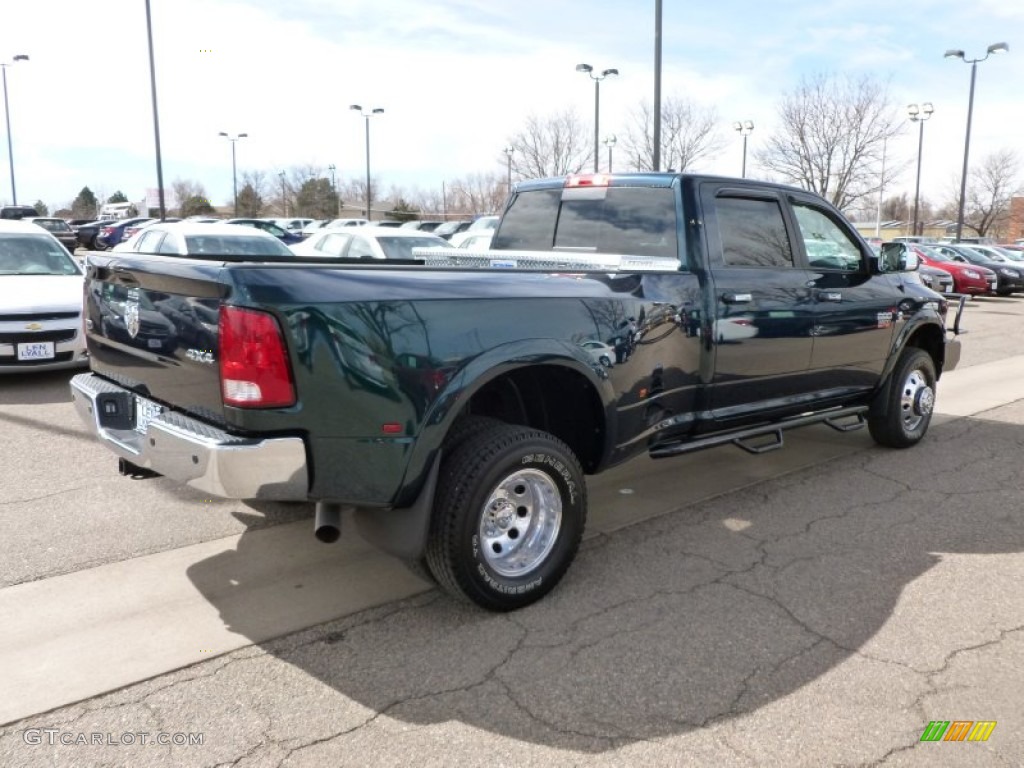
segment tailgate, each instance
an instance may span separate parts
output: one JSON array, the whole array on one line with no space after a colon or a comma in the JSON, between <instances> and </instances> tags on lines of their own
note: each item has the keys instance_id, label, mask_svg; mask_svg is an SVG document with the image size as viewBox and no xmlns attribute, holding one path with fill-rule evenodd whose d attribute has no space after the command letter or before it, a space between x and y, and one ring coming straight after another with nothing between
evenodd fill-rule
<instances>
[{"instance_id":1,"label":"tailgate","mask_svg":"<svg viewBox=\"0 0 1024 768\"><path fill-rule=\"evenodd\" d=\"M217 357L219 308L229 289L221 281L225 273L221 263L186 261L179 258L117 254L108 257L92 254L89 259L85 288L85 325L92 370L144 396L217 422L224 422Z\"/></svg>"}]
</instances>

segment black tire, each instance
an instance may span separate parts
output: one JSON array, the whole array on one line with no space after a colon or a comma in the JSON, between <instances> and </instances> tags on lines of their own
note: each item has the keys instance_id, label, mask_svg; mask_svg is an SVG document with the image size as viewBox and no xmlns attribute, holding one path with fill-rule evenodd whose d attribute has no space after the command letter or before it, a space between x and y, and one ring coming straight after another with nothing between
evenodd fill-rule
<instances>
[{"instance_id":1,"label":"black tire","mask_svg":"<svg viewBox=\"0 0 1024 768\"><path fill-rule=\"evenodd\" d=\"M482 432L503 424L501 420L493 417L472 415L459 417L452 426L444 441L443 449L446 456L451 455L462 443Z\"/></svg>"},{"instance_id":2,"label":"black tire","mask_svg":"<svg viewBox=\"0 0 1024 768\"><path fill-rule=\"evenodd\" d=\"M913 446L923 438L929 426L934 406L936 378L935 365L930 355L922 349L909 347L904 350L892 372L889 381L878 394L868 413L868 425L871 436L880 445L900 449Z\"/></svg>"},{"instance_id":3,"label":"black tire","mask_svg":"<svg viewBox=\"0 0 1024 768\"><path fill-rule=\"evenodd\" d=\"M550 434L533 428L498 423L465 440L446 458L442 467L425 558L439 585L455 597L494 611L512 611L539 600L557 585L576 555L585 525L587 507L585 479L578 461L568 446Z\"/></svg>"}]
</instances>

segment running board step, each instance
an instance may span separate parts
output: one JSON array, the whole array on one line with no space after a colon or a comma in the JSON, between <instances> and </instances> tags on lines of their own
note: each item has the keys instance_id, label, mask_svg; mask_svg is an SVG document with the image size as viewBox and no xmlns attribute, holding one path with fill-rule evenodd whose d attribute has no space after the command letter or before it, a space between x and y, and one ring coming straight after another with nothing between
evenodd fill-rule
<instances>
[{"instance_id":1,"label":"running board step","mask_svg":"<svg viewBox=\"0 0 1024 768\"><path fill-rule=\"evenodd\" d=\"M840 432L847 432L862 428L866 422L867 406L855 406L826 411L819 413L788 418L778 422L751 427L735 431L714 434L692 440L661 443L649 449L650 458L667 458L726 444L732 444L750 453L757 454L766 453L783 447L783 431L819 423L823 423ZM752 442L753 438L771 436L770 441Z\"/></svg>"}]
</instances>

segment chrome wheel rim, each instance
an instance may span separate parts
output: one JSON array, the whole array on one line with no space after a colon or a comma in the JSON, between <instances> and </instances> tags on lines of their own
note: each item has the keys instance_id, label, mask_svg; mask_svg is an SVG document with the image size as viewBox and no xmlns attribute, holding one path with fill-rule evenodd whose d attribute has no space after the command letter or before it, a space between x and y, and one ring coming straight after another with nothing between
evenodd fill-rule
<instances>
[{"instance_id":1,"label":"chrome wheel rim","mask_svg":"<svg viewBox=\"0 0 1024 768\"><path fill-rule=\"evenodd\" d=\"M513 473L501 481L491 492L482 509L479 530L482 555L488 566L499 575L510 578L528 574L545 562L557 539L562 519L562 500L558 489L549 474L533 469L524 469Z\"/></svg>"},{"instance_id":2,"label":"chrome wheel rim","mask_svg":"<svg viewBox=\"0 0 1024 768\"><path fill-rule=\"evenodd\" d=\"M934 391L923 371L915 369L907 375L902 387L900 402L901 420L904 428L907 432L916 430L927 417L932 413L935 398Z\"/></svg>"}]
</instances>

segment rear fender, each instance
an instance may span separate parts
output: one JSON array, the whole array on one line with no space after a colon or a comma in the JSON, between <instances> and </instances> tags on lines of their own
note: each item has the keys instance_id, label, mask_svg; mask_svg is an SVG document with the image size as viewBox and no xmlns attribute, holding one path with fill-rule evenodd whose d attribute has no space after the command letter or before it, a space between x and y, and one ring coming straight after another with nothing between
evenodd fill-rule
<instances>
[{"instance_id":1,"label":"rear fender","mask_svg":"<svg viewBox=\"0 0 1024 768\"><path fill-rule=\"evenodd\" d=\"M579 374L586 379L601 401L607 435L614 436L614 411L615 392L602 366L592 362L583 350L570 344L552 339L533 339L509 343L489 350L473 359L454 376L424 416L423 427L415 442L395 506L400 507L412 504L425 484L430 469L450 429L474 395L489 383L501 376L518 369L540 365L565 367ZM608 439L604 450L614 444L614 440Z\"/></svg>"}]
</instances>

